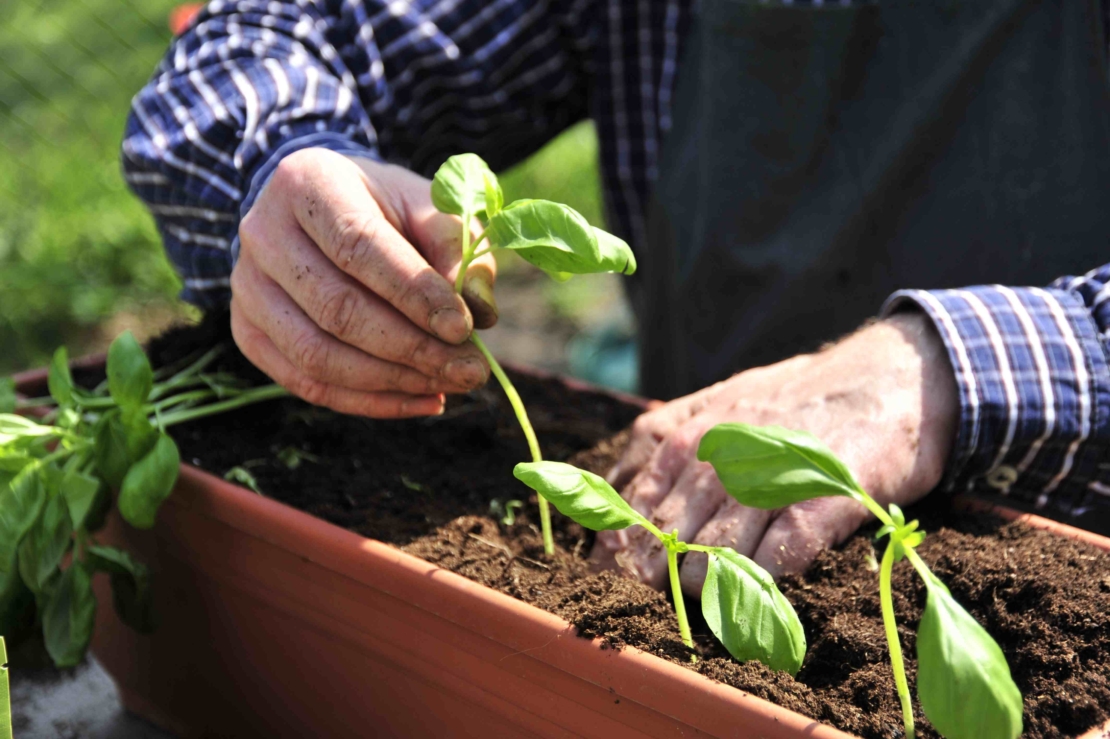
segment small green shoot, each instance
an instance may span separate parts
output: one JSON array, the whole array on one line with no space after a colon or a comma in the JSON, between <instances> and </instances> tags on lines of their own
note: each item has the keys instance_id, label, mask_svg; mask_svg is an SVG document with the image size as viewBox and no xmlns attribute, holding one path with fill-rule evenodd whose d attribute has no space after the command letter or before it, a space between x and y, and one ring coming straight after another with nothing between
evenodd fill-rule
<instances>
[{"instance_id":1,"label":"small green shoot","mask_svg":"<svg viewBox=\"0 0 1110 739\"><path fill-rule=\"evenodd\" d=\"M499 499L494 499L490 501L490 511L491 515L496 516L502 525L507 526L514 526L516 519L516 512L523 507L523 502L519 500L510 500L503 504Z\"/></svg>"},{"instance_id":2,"label":"small green shoot","mask_svg":"<svg viewBox=\"0 0 1110 739\"><path fill-rule=\"evenodd\" d=\"M287 446L278 451L277 456L278 460L289 470L294 470L300 467L303 462L309 462L315 464L320 463L320 458L308 452L292 446Z\"/></svg>"},{"instance_id":3,"label":"small green shoot","mask_svg":"<svg viewBox=\"0 0 1110 739\"><path fill-rule=\"evenodd\" d=\"M753 561L726 547L712 547L686 543L678 539L677 532L665 533L634 509L601 477L563 462L519 463L513 471L516 477L545 497L562 513L581 525L596 531L624 529L636 525L642 526L657 538L666 549L670 583L681 637L686 647L694 647L679 579L677 557L684 552L696 551L708 554L709 568L701 599L702 613L715 636L737 660L758 660L772 669L795 674L800 669L806 648L804 632L793 608L776 587L770 575Z\"/></svg>"},{"instance_id":4,"label":"small green shoot","mask_svg":"<svg viewBox=\"0 0 1110 739\"><path fill-rule=\"evenodd\" d=\"M223 476L225 480L242 485L247 488L260 495L264 495L254 475L244 466L238 465L229 469Z\"/></svg>"},{"instance_id":5,"label":"small green shoot","mask_svg":"<svg viewBox=\"0 0 1110 739\"><path fill-rule=\"evenodd\" d=\"M467 269L475 258L499 249L512 250L556 279L564 280L575 274L607 272L633 273L637 265L631 250L624 241L590 225L577 211L565 205L545 200L519 200L506 204L496 176L481 158L472 153L450 157L436 173L431 186L432 201L439 211L460 216L462 256L455 287L461 295ZM526 437L533 462L543 461L539 443L519 395L499 364L475 332L470 338L486 358L494 375L502 386ZM548 504L541 493L538 500L545 552L552 555L554 547ZM476 216L486 229L476 239L472 239L471 222Z\"/></svg>"},{"instance_id":6,"label":"small green shoot","mask_svg":"<svg viewBox=\"0 0 1110 739\"><path fill-rule=\"evenodd\" d=\"M412 479L405 474L401 474L399 479L404 486L408 489L415 492L426 493L430 492L428 488L423 484Z\"/></svg>"},{"instance_id":7,"label":"small green shoot","mask_svg":"<svg viewBox=\"0 0 1110 739\"><path fill-rule=\"evenodd\" d=\"M897 693L902 707L905 736L910 739L915 735L911 701L894 614L891 580L893 564L907 558L927 587L927 604L918 628L916 647L918 660L917 685L921 708L936 730L949 739L1015 739L1022 731L1023 702L1000 647L956 600L915 551L925 538L916 521L906 522L902 511L892 503L886 511L860 486L846 466L813 435L782 428L732 423L716 425L703 436L697 457L712 464L727 493L743 505L772 510L810 498L838 495L854 499L874 514L883 524L875 537L889 539L879 567L880 603Z\"/></svg>"},{"instance_id":8,"label":"small green shoot","mask_svg":"<svg viewBox=\"0 0 1110 739\"><path fill-rule=\"evenodd\" d=\"M108 572L116 610L124 622L143 630L153 624L148 570L124 551L98 545L95 536L112 505L112 488L118 489L116 504L123 521L137 528L152 528L160 508L177 481L180 459L176 444L164 429L176 424L286 394L281 387L244 388L225 375L204 373L219 351L213 350L171 372L154 373L139 343L128 331L113 341L107 356L107 381L90 391L74 384L65 347L58 349L48 369L49 398L19 399L10 383L0 384L0 405L10 410L39 412L36 420L12 413L0 413L0 633L11 633L19 624L34 621L40 626L47 650L57 667L75 666L83 659L93 632L97 603L91 585L94 573Z\"/></svg>"}]
</instances>

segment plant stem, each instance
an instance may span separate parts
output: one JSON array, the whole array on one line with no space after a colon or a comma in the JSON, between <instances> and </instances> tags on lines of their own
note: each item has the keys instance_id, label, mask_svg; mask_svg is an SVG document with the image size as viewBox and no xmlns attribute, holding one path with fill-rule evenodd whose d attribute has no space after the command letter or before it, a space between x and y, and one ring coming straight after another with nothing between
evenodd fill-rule
<instances>
[{"instance_id":1,"label":"plant stem","mask_svg":"<svg viewBox=\"0 0 1110 739\"><path fill-rule=\"evenodd\" d=\"M487 360L494 375L498 380L507 396L526 438L534 462L542 462L543 460L538 440L519 394L501 366L476 333L472 333L471 340ZM554 554L554 546L551 525L551 516L548 502L543 496L537 493L545 553Z\"/></svg>"},{"instance_id":2,"label":"plant stem","mask_svg":"<svg viewBox=\"0 0 1110 739\"><path fill-rule=\"evenodd\" d=\"M677 546L668 542L666 546L668 568L673 598L681 637L684 644L692 650L694 647L691 631L689 626L679 575L677 563ZM691 654L691 662L697 662L696 655ZM677 528L672 534L677 539Z\"/></svg>"},{"instance_id":3,"label":"plant stem","mask_svg":"<svg viewBox=\"0 0 1110 739\"><path fill-rule=\"evenodd\" d=\"M182 410L165 414L160 420L163 427L167 427L178 424L231 410L257 402L283 397L289 394L283 387L276 385L269 385L249 390L227 400L199 407Z\"/></svg>"},{"instance_id":4,"label":"plant stem","mask_svg":"<svg viewBox=\"0 0 1110 739\"><path fill-rule=\"evenodd\" d=\"M880 571L880 589L881 609L897 691L903 714L903 722L907 739L914 739L915 734L911 698L905 673L903 658L893 609L891 579L896 543L892 535L884 553Z\"/></svg>"}]
</instances>

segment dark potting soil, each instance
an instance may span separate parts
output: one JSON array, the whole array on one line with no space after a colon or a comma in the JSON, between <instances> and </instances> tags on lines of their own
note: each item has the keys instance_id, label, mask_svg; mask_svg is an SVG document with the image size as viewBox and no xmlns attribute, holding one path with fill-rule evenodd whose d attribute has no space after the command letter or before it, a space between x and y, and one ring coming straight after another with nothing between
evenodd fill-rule
<instances>
[{"instance_id":1,"label":"dark potting soil","mask_svg":"<svg viewBox=\"0 0 1110 739\"><path fill-rule=\"evenodd\" d=\"M901 714L893 686L877 591L876 553L867 530L819 557L806 573L779 582L802 621L810 648L797 679L753 663L739 664L732 660L701 621L696 601L687 601L700 660L692 667L667 596L615 572L592 573L585 562L593 534L556 514L556 555L544 556L533 495L512 477L512 466L529 455L504 394L495 386L450 400L444 417L423 420L379 421L340 416L293 400L274 401L172 429L185 460L221 476L237 465L251 472L263 494L364 535L375 538L565 618L586 637L599 637L611 647L636 647L849 732L872 739L902 736ZM929 535L918 551L962 603L1002 646L1025 701L1025 737L1072 737L1110 718L1110 553L983 514L954 513L937 497L908 513L921 519ZM607 396L569 390L557 381L514 375L548 459L571 461L602 475L615 460L626 437L620 433L640 411ZM894 601L912 689L915 677L914 634L925 600L925 591L905 561L894 568ZM199 327L175 331L151 343L151 357L163 365L227 337L226 318L216 316ZM220 361L221 368L260 380L264 379L232 348ZM524 504L511 525L500 521L506 502L520 498ZM936 737L919 711L919 736Z\"/></svg>"}]
</instances>

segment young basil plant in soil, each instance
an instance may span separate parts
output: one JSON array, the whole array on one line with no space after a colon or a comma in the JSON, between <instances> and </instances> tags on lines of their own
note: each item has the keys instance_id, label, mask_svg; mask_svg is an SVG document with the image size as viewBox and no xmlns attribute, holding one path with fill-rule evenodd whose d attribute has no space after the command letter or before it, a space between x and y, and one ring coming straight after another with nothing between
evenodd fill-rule
<instances>
[{"instance_id":1,"label":"young basil plant in soil","mask_svg":"<svg viewBox=\"0 0 1110 739\"><path fill-rule=\"evenodd\" d=\"M218 348L181 365L154 372L140 345L128 331L114 340L107 355L106 380L90 392L74 384L64 346L56 351L48 370L49 397L19 401L9 381L0 392L0 502L0 633L12 636L40 627L47 651L58 668L74 666L82 660L92 635L97 605L91 584L95 572L109 574L115 608L124 622L143 632L153 628L148 569L125 551L97 544L96 535L112 504L112 490L117 490L116 505L123 520L138 528L150 528L177 479L180 459L177 446L164 430L172 425L287 394L280 386L242 387L233 376L205 371L218 354ZM37 409L41 417L34 420L16 412Z\"/></svg>"},{"instance_id":2,"label":"young basil plant in soil","mask_svg":"<svg viewBox=\"0 0 1110 739\"><path fill-rule=\"evenodd\" d=\"M432 201L440 212L460 216L462 257L455 288L461 294L467 268L475 258L499 249L511 250L558 280L564 280L575 274L614 272L632 274L637 266L631 250L623 240L590 225L575 209L552 201L520 199L505 205L503 192L496 176L484 161L474 153L450 157L436 173L431 186ZM504 371L477 334L473 332L471 340L486 358L494 375L502 386L526 437L533 462L543 461L539 444L519 395ZM545 552L554 553L549 507L541 493L538 500ZM471 225L475 217L484 225L484 231L472 240Z\"/></svg>"},{"instance_id":3,"label":"young basil plant in soil","mask_svg":"<svg viewBox=\"0 0 1110 739\"><path fill-rule=\"evenodd\" d=\"M677 532L665 533L634 509L601 477L568 464L552 462L519 463L513 471L516 477L545 497L562 513L582 525L595 531L617 530L639 525L651 532L666 548L671 589L682 640L691 649L693 645L678 574L677 555L690 551L707 553L709 561L708 572L702 591L702 612L712 632L734 658L741 661L758 660L772 669L797 674L807 648L802 626L792 606L780 592L769 574L753 561L728 547L712 547L686 543L678 539Z\"/></svg>"},{"instance_id":4,"label":"young basil plant in soil","mask_svg":"<svg viewBox=\"0 0 1110 739\"><path fill-rule=\"evenodd\" d=\"M880 602L897 692L902 708L906 737L914 738L912 706L894 616L891 583L892 564L907 558L926 586L927 602L917 631L917 690L923 711L938 732L949 739L1015 739L1022 731L1023 702L1000 647L958 602L914 550L926 538L915 520L907 523L901 510L892 503L886 511L865 492L845 465L815 437L806 433L781 428L729 423L716 426L703 435L697 457L712 464L727 493L743 505L772 510L804 500L827 496L849 496L872 512L883 524L875 537L889 539L880 565Z\"/></svg>"}]
</instances>

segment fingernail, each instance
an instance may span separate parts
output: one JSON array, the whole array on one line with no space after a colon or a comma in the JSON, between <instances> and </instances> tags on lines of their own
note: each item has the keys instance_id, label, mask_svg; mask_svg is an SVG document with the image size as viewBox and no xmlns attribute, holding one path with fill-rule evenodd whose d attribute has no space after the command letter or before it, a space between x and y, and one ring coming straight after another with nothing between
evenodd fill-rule
<instances>
[{"instance_id":1,"label":"fingernail","mask_svg":"<svg viewBox=\"0 0 1110 739\"><path fill-rule=\"evenodd\" d=\"M422 397L404 401L401 407L401 411L402 415L413 416L438 416L444 413L445 398L442 396L434 397Z\"/></svg>"},{"instance_id":2,"label":"fingernail","mask_svg":"<svg viewBox=\"0 0 1110 739\"><path fill-rule=\"evenodd\" d=\"M452 360L444 368L443 373L446 379L458 385L468 388L475 388L484 384L488 378L488 371L486 367L479 359L472 357Z\"/></svg>"},{"instance_id":3,"label":"fingernail","mask_svg":"<svg viewBox=\"0 0 1110 739\"><path fill-rule=\"evenodd\" d=\"M438 338L453 344L460 344L469 337L473 327L470 318L456 308L444 307L435 310L430 317L429 324L431 330Z\"/></svg>"},{"instance_id":4,"label":"fingernail","mask_svg":"<svg viewBox=\"0 0 1110 739\"><path fill-rule=\"evenodd\" d=\"M489 328L496 323L498 316L498 309L494 293L492 272L484 265L474 265L468 272L464 281L463 296L474 317L474 325L478 328Z\"/></svg>"}]
</instances>

